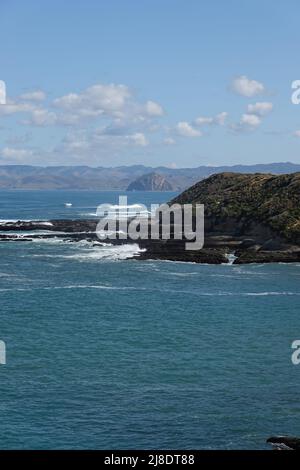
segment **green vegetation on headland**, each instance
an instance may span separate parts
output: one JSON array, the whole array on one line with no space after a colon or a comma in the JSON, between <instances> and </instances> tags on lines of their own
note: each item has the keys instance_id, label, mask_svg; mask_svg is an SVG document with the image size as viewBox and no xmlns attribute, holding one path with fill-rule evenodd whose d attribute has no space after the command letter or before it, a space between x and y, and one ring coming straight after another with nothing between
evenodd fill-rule
<instances>
[{"instance_id":1,"label":"green vegetation on headland","mask_svg":"<svg viewBox=\"0 0 300 470\"><path fill-rule=\"evenodd\" d=\"M286 174L277 176L268 174L255 174L221 173L212 176L194 185L172 201L182 204L193 203L200 203L205 205L205 213L207 230L236 236L255 235L264 238L270 230L270 235L274 235L293 243L300 244L300 173Z\"/></svg>"},{"instance_id":2,"label":"green vegetation on headland","mask_svg":"<svg viewBox=\"0 0 300 470\"><path fill-rule=\"evenodd\" d=\"M214 247L218 250L234 253L237 257L234 263L271 262L291 262L300 261L300 173L278 175L256 173L252 174L228 173L227 172L214 175L194 185L177 197L170 203L189 204L202 203L205 207L205 244L204 249Z\"/></svg>"}]
</instances>

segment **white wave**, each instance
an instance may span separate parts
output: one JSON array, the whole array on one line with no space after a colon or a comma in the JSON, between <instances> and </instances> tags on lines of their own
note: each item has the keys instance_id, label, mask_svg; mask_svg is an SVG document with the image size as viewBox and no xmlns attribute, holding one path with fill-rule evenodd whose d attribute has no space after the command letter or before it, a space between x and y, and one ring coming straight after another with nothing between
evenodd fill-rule
<instances>
[{"instance_id":1,"label":"white wave","mask_svg":"<svg viewBox=\"0 0 300 470\"><path fill-rule=\"evenodd\" d=\"M35 225L42 225L49 226L53 226L53 223L48 221L43 221L39 222L31 222Z\"/></svg>"},{"instance_id":2,"label":"white wave","mask_svg":"<svg viewBox=\"0 0 300 470\"><path fill-rule=\"evenodd\" d=\"M228 263L222 263L228 265L233 265L234 262L237 257L234 253L229 253L225 254L225 255L228 261Z\"/></svg>"},{"instance_id":3,"label":"white wave","mask_svg":"<svg viewBox=\"0 0 300 470\"><path fill-rule=\"evenodd\" d=\"M30 240L30 243L43 244L57 245L62 245L66 244L70 245L73 249L80 247L92 247L93 243L101 244L101 242L92 242L84 239L85 240L74 241L73 239L61 238L58 236L59 237L39 238L34 238Z\"/></svg>"},{"instance_id":4,"label":"white wave","mask_svg":"<svg viewBox=\"0 0 300 470\"><path fill-rule=\"evenodd\" d=\"M299 296L300 294L300 292L284 292L286 291L281 292L273 291L275 292L271 291L269 292L247 293L243 293L240 295L255 296L294 296Z\"/></svg>"},{"instance_id":5,"label":"white wave","mask_svg":"<svg viewBox=\"0 0 300 470\"><path fill-rule=\"evenodd\" d=\"M111 290L125 290L144 291L149 289L141 287L125 286L117 286L99 285L80 284L78 285L57 286L54 289L90 289ZM53 289L52 287L46 287L42 289L49 289L49 290Z\"/></svg>"},{"instance_id":6,"label":"white wave","mask_svg":"<svg viewBox=\"0 0 300 470\"><path fill-rule=\"evenodd\" d=\"M69 235L71 233L75 233L73 232L65 232L46 230L37 230L31 231L21 230L15 231L17 230L0 230L0 234L9 236L13 235L14 237L21 238L33 236L35 237L42 236L49 236L47 235L59 236L63 234L65 235Z\"/></svg>"},{"instance_id":7,"label":"white wave","mask_svg":"<svg viewBox=\"0 0 300 470\"><path fill-rule=\"evenodd\" d=\"M142 249L136 244L113 245L109 243L102 243L99 241L94 241L82 240L74 243L72 240L68 240L57 238L47 238L45 239L35 239L31 241L38 244L63 245L67 243L72 250L71 254L49 254L49 253L29 255L36 258L59 258L71 260L77 260L83 262L90 261L109 260L113 261L118 260L126 260L138 255L147 249Z\"/></svg>"},{"instance_id":8,"label":"white wave","mask_svg":"<svg viewBox=\"0 0 300 470\"><path fill-rule=\"evenodd\" d=\"M146 217L152 213L146 209L145 210L145 206L139 204L123 205L114 205L110 204L105 211L105 216L112 219L117 218L122 218L133 217L137 216ZM84 212L79 215L86 217L103 217L103 212L100 208L99 211L91 212Z\"/></svg>"},{"instance_id":9,"label":"white wave","mask_svg":"<svg viewBox=\"0 0 300 470\"><path fill-rule=\"evenodd\" d=\"M97 247L89 248L91 249L81 250L74 254L64 256L64 258L69 259L74 259L80 261L87 261L110 260L123 260L131 258L138 255L142 252L146 251L145 249L141 249L137 244L132 244L116 245L104 244L101 248Z\"/></svg>"},{"instance_id":10,"label":"white wave","mask_svg":"<svg viewBox=\"0 0 300 470\"><path fill-rule=\"evenodd\" d=\"M185 272L187 273L181 272L176 272L160 271L160 275L161 274L169 276L184 277L197 276L200 274L197 272Z\"/></svg>"},{"instance_id":11,"label":"white wave","mask_svg":"<svg viewBox=\"0 0 300 470\"><path fill-rule=\"evenodd\" d=\"M97 217L97 213L91 212L87 212L89 213L80 213L80 216L83 217Z\"/></svg>"},{"instance_id":12,"label":"white wave","mask_svg":"<svg viewBox=\"0 0 300 470\"><path fill-rule=\"evenodd\" d=\"M43 221L35 219L0 219L0 224L3 225L7 225L15 223L27 223L29 222L35 225L54 226L52 225L54 224L48 221Z\"/></svg>"}]
</instances>

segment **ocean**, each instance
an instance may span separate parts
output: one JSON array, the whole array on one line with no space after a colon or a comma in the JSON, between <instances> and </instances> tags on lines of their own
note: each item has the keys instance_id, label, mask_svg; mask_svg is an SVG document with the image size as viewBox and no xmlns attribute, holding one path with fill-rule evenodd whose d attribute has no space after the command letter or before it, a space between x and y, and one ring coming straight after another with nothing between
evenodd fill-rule
<instances>
[{"instance_id":1,"label":"ocean","mask_svg":"<svg viewBox=\"0 0 300 470\"><path fill-rule=\"evenodd\" d=\"M199 265L191 263L134 260L129 258L139 250L137 246L93 246L87 242L69 243L55 238L30 242L0 243L0 339L6 342L7 364L0 366L1 393L0 408L0 449L265 449L265 439L274 434L300 434L300 406L299 402L300 366L293 365L291 343L300 337L300 264L240 265ZM99 203L118 204L118 192L38 191L0 191L0 220L30 220L58 218L92 218ZM174 193L129 193L129 203L162 203L172 198ZM71 202L73 207L65 208L65 202Z\"/></svg>"}]
</instances>

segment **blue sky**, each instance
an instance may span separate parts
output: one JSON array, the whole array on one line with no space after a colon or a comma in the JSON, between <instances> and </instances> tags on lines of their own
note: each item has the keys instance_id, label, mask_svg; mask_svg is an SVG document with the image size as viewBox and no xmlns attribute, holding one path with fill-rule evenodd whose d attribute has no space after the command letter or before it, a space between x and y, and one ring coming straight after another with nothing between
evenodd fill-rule
<instances>
[{"instance_id":1,"label":"blue sky","mask_svg":"<svg viewBox=\"0 0 300 470\"><path fill-rule=\"evenodd\" d=\"M188 166L289 161L299 163L300 129L300 107L291 103L291 83L300 78L298 53L300 4L295 0L254 0L248 1L232 0L80 0L65 2L54 0L0 0L1 28L0 32L1 48L0 77L6 84L6 104L0 104L0 164L78 165L109 166L138 164L175 166L180 167Z\"/></svg>"}]
</instances>

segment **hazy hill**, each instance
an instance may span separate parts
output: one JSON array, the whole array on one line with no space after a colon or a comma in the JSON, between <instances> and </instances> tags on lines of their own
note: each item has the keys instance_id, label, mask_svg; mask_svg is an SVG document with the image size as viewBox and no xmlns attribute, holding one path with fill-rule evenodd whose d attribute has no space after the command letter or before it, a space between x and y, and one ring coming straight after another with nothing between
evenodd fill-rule
<instances>
[{"instance_id":1,"label":"hazy hill","mask_svg":"<svg viewBox=\"0 0 300 470\"><path fill-rule=\"evenodd\" d=\"M153 172L142 176L138 178L129 184L127 191L172 191L173 189L172 185L168 182L166 178L158 173Z\"/></svg>"},{"instance_id":2,"label":"hazy hill","mask_svg":"<svg viewBox=\"0 0 300 470\"><path fill-rule=\"evenodd\" d=\"M68 189L91 190L125 190L134 181L140 177L154 172L159 174L166 179L175 191L181 191L198 181L211 175L217 173L231 171L242 173L252 173L256 172L280 174L300 171L300 165L289 163L274 163L272 164L261 164L248 166L244 165L212 167L210 166L200 166L196 168L181 168L175 169L164 167L160 167L154 168L141 165L125 166L121 166L113 168L100 167L94 168L86 166L55 166L45 167L21 165L12 165L0 166L0 189Z\"/></svg>"}]
</instances>

